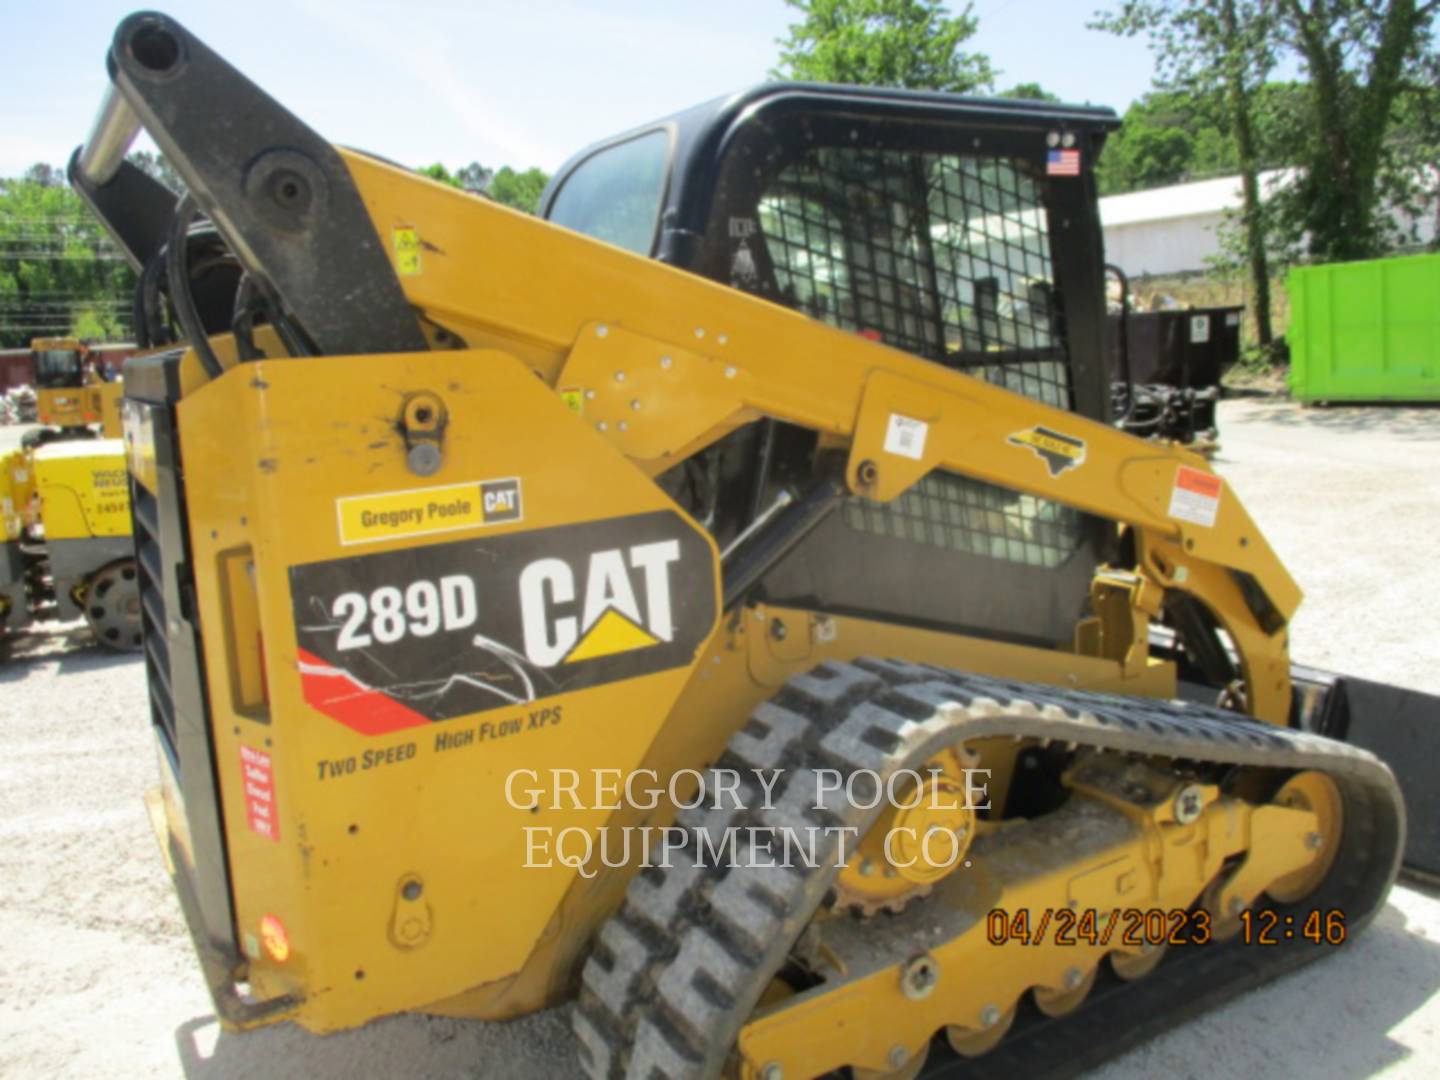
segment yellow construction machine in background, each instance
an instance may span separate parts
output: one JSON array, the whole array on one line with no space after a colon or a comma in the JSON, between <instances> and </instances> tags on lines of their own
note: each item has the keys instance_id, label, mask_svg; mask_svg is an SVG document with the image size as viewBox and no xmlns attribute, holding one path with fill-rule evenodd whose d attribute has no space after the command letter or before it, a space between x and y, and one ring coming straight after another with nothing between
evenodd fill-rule
<instances>
[{"instance_id":1,"label":"yellow construction machine in background","mask_svg":"<svg viewBox=\"0 0 1440 1080\"><path fill-rule=\"evenodd\" d=\"M19 449L0 457L0 511L5 529L0 554L0 635L12 634L40 622L85 618L101 645L129 651L140 646L139 599L133 555L128 486L119 409L124 384L103 379L85 344L73 338L39 338L31 344L40 429L24 433Z\"/></svg>"},{"instance_id":2,"label":"yellow construction machine in background","mask_svg":"<svg viewBox=\"0 0 1440 1080\"><path fill-rule=\"evenodd\" d=\"M134 561L124 446L119 439L83 438L54 440L0 455L0 513L3 517L3 544L0 548L0 639L39 622L84 617L101 645L124 651L140 648L139 598Z\"/></svg>"},{"instance_id":3,"label":"yellow construction machine in background","mask_svg":"<svg viewBox=\"0 0 1440 1080\"><path fill-rule=\"evenodd\" d=\"M57 440L95 437L97 433L107 438L118 438L120 434L119 402L124 389L120 381L103 379L99 365L91 360L89 346L74 338L39 338L32 341L31 350L37 401L37 419L44 427L39 431L26 433L24 444L30 446Z\"/></svg>"}]
</instances>

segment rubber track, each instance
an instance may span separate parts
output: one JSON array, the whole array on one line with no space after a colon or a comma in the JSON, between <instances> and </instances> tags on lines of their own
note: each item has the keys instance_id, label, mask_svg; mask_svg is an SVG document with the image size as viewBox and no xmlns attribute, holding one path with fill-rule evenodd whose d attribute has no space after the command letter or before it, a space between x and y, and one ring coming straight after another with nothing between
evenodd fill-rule
<instances>
[{"instance_id":1,"label":"rubber track","mask_svg":"<svg viewBox=\"0 0 1440 1080\"><path fill-rule=\"evenodd\" d=\"M1107 750L1199 762L1326 771L1340 786L1345 808L1343 838L1327 881L1301 902L1305 910L1340 908L1353 934L1378 911L1398 869L1404 834L1403 805L1389 768L1367 752L1308 733L1281 729L1210 707L1060 689L892 661L861 660L851 664L830 663L791 679L733 735L716 768L740 772L742 809L704 807L679 813L676 824L708 834L713 852L731 829L856 826L862 836L885 807L859 812L841 797L816 807L816 770L892 772L921 765L937 751L961 741L1003 735L1055 740ZM671 856L670 867L644 867L632 881L621 909L603 926L584 969L573 1021L585 1072L596 1080L710 1077L719 1074L759 997L824 899L837 870L824 851L813 868L762 865L772 857L762 848L752 859L742 830L733 867L706 855L695 838ZM1303 941L1266 947L1229 944L1173 950L1154 973L1135 983L1103 978L1081 1009L1059 1020L1044 1019L1029 1006L999 1048L982 1058L966 1062L935 1046L926 1076L1067 1075L1080 1071L1246 988L1324 954L1327 949ZM751 770L784 770L768 810Z\"/></svg>"}]
</instances>

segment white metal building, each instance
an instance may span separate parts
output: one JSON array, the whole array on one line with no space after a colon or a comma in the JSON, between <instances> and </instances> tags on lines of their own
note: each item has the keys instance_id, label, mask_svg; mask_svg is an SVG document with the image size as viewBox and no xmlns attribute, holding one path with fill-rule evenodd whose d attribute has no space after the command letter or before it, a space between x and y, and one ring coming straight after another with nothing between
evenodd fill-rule
<instances>
[{"instance_id":1,"label":"white metal building","mask_svg":"<svg viewBox=\"0 0 1440 1080\"><path fill-rule=\"evenodd\" d=\"M1229 210L1240 211L1243 198L1239 176L1231 176L1105 197L1099 201L1107 261L1118 265L1130 278L1208 270L1208 259L1219 251L1217 231ZM1288 181L1293 170L1274 170L1262 173L1260 179L1262 193Z\"/></svg>"},{"instance_id":2,"label":"white metal building","mask_svg":"<svg viewBox=\"0 0 1440 1080\"><path fill-rule=\"evenodd\" d=\"M1107 261L1118 265L1130 278L1207 271L1209 257L1219 253L1218 228L1224 223L1227 211L1240 211L1243 200L1240 177L1231 176L1105 197L1099 201ZM1260 174L1261 195L1291 181L1297 170L1269 170ZM1436 216L1428 215L1419 219L1419 242L1428 244L1436 235Z\"/></svg>"}]
</instances>

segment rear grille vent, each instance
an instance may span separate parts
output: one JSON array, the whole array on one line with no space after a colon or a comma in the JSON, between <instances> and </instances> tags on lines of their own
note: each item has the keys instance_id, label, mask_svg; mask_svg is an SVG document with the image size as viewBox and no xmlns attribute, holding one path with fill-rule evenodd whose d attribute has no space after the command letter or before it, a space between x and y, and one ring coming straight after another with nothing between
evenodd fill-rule
<instances>
[{"instance_id":1,"label":"rear grille vent","mask_svg":"<svg viewBox=\"0 0 1440 1080\"><path fill-rule=\"evenodd\" d=\"M134 535L139 573L144 648L153 721L160 730L172 762L178 771L177 736L170 661L167 640L158 503L156 498L140 484L132 482L132 499Z\"/></svg>"}]
</instances>

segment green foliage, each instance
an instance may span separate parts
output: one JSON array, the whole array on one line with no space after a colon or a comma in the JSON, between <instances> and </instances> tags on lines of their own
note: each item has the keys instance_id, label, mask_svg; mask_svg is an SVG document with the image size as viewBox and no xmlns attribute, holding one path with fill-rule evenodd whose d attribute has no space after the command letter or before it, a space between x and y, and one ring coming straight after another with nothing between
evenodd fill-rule
<instances>
[{"instance_id":1,"label":"green foliage","mask_svg":"<svg viewBox=\"0 0 1440 1080\"><path fill-rule=\"evenodd\" d=\"M1056 103L1062 101L1058 96L1046 90L1039 84L1035 82L1028 82L1015 85L1008 89L1000 91L998 96L1006 98L1042 101Z\"/></svg>"},{"instance_id":2,"label":"green foliage","mask_svg":"<svg viewBox=\"0 0 1440 1080\"><path fill-rule=\"evenodd\" d=\"M1107 195L1225 175L1234 175L1240 168L1237 149L1217 93L1157 90L1138 98L1124 114L1122 129L1109 139L1097 170L1101 193ZM1297 130L1302 121L1305 89L1302 84L1273 82L1257 87L1252 96L1252 119L1254 123L1257 165L1261 170L1295 165L1301 158Z\"/></svg>"},{"instance_id":3,"label":"green foliage","mask_svg":"<svg viewBox=\"0 0 1440 1080\"><path fill-rule=\"evenodd\" d=\"M1382 255L1408 238L1398 228L1395 210L1432 211L1438 189L1434 169L1437 145L1436 96L1437 56L1433 29L1440 0L1274 0L1282 42L1301 60L1307 76L1302 178L1277 200L1277 221L1288 244L1305 244L1311 258L1328 261L1362 259Z\"/></svg>"},{"instance_id":4,"label":"green foliage","mask_svg":"<svg viewBox=\"0 0 1440 1080\"><path fill-rule=\"evenodd\" d=\"M540 198L550 176L537 167L532 167L522 172L505 165L495 172L473 161L468 165L452 173L443 165L438 163L416 170L422 174L447 185L487 196L505 205L533 214L538 212Z\"/></svg>"},{"instance_id":5,"label":"green foliage","mask_svg":"<svg viewBox=\"0 0 1440 1080\"><path fill-rule=\"evenodd\" d=\"M476 162L472 162L455 172L454 178L463 189L473 192L484 192L489 186L494 174L492 170L487 168Z\"/></svg>"},{"instance_id":6,"label":"green foliage","mask_svg":"<svg viewBox=\"0 0 1440 1080\"><path fill-rule=\"evenodd\" d=\"M1413 221L1418 215L1433 215L1440 185L1435 163L1440 157L1440 64L1433 37L1438 0L1124 0L1095 24L1121 34L1147 36L1156 52L1159 90L1130 107L1124 130L1111 140L1099 170L1102 193L1112 193L1211 175L1246 171L1247 156L1255 169L1297 166L1297 180L1261 195L1244 213L1258 239L1226 243L1232 254L1262 242L1272 259L1357 259L1377 256L1419 239ZM1281 63L1298 64L1306 78L1294 83L1264 83L1264 75ZM1227 32L1226 13L1234 18L1234 30Z\"/></svg>"},{"instance_id":7,"label":"green foliage","mask_svg":"<svg viewBox=\"0 0 1440 1080\"><path fill-rule=\"evenodd\" d=\"M978 22L969 3L955 16L938 0L785 0L801 17L789 27L788 36L778 42L782 49L779 65L772 74L783 79L942 90L963 93L991 87L995 75L986 55L961 51L961 46L975 34Z\"/></svg>"},{"instance_id":8,"label":"green foliage","mask_svg":"<svg viewBox=\"0 0 1440 1080\"><path fill-rule=\"evenodd\" d=\"M145 151L136 151L127 154L127 160L177 194L185 192L185 185L169 161L161 155Z\"/></svg>"},{"instance_id":9,"label":"green foliage","mask_svg":"<svg viewBox=\"0 0 1440 1080\"><path fill-rule=\"evenodd\" d=\"M459 180L448 171L443 164L436 163L415 170L425 176L440 183L457 188L461 187Z\"/></svg>"},{"instance_id":10,"label":"green foliage","mask_svg":"<svg viewBox=\"0 0 1440 1080\"><path fill-rule=\"evenodd\" d=\"M64 182L63 170L46 165L35 165L20 179L0 180L0 348L27 347L34 336L73 336L103 340L125 340L129 335L129 308L134 279L129 267L80 200Z\"/></svg>"},{"instance_id":11,"label":"green foliage","mask_svg":"<svg viewBox=\"0 0 1440 1080\"><path fill-rule=\"evenodd\" d=\"M506 166L495 172L486 192L497 201L514 208L533 214L538 213L540 198L550 177L536 166L521 172Z\"/></svg>"},{"instance_id":12,"label":"green foliage","mask_svg":"<svg viewBox=\"0 0 1440 1080\"><path fill-rule=\"evenodd\" d=\"M1267 249L1263 203L1258 180L1261 164L1257 117L1262 89L1276 61L1273 0L1123 0L1115 10L1099 15L1096 25L1121 35L1146 35L1155 54L1158 80L1169 89L1181 91L1212 105L1219 125L1231 139L1242 187L1243 203L1240 221L1258 339L1262 349L1271 345L1269 253ZM1165 149L1180 151L1178 140L1171 140Z\"/></svg>"}]
</instances>

